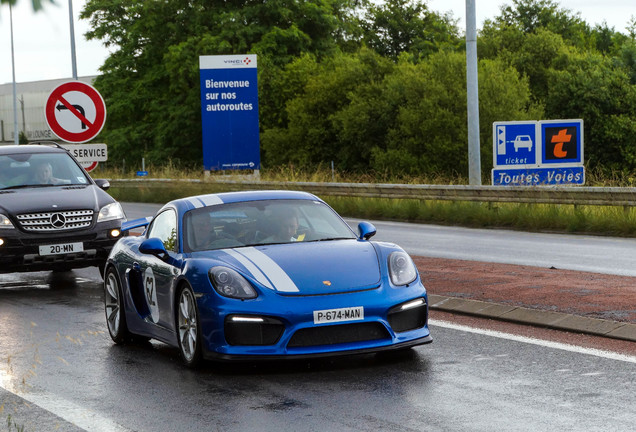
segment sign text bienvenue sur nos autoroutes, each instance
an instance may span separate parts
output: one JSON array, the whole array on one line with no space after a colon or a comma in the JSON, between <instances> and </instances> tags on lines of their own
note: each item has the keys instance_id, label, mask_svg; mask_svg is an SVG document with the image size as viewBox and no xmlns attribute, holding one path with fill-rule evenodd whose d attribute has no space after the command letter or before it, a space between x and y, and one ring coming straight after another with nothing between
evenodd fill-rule
<instances>
[{"instance_id":1,"label":"sign text bienvenue sur nos autoroutes","mask_svg":"<svg viewBox=\"0 0 636 432\"><path fill-rule=\"evenodd\" d=\"M492 181L493 185L514 186L558 185L582 185L585 181L585 173L583 165L583 120L579 119L569 120L519 121L493 123L493 158Z\"/></svg>"},{"instance_id":2,"label":"sign text bienvenue sur nos autoroutes","mask_svg":"<svg viewBox=\"0 0 636 432\"><path fill-rule=\"evenodd\" d=\"M222 56L200 56L200 75L202 127L203 163L205 170L260 169L260 152L257 72L257 55L224 55Z\"/></svg>"}]
</instances>

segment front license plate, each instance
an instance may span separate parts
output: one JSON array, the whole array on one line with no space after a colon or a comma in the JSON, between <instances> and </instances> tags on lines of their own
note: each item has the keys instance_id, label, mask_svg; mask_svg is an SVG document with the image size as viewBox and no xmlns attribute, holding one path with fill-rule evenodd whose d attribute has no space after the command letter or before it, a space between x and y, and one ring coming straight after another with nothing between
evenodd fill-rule
<instances>
[{"instance_id":1,"label":"front license plate","mask_svg":"<svg viewBox=\"0 0 636 432\"><path fill-rule=\"evenodd\" d=\"M39 246L39 255L43 256L50 255L68 254L72 253L83 252L83 243L79 242L77 243L72 243L51 245Z\"/></svg>"},{"instance_id":2,"label":"front license plate","mask_svg":"<svg viewBox=\"0 0 636 432\"><path fill-rule=\"evenodd\" d=\"M361 307L354 307L334 309L314 311L314 324L319 324L349 321L364 320L364 307L360 306Z\"/></svg>"}]
</instances>

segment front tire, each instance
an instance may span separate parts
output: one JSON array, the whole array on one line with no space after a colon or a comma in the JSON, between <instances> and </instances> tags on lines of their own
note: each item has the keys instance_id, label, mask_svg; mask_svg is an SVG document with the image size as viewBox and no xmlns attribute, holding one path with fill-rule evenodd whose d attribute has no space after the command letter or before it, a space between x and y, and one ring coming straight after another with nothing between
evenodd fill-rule
<instances>
[{"instance_id":1,"label":"front tire","mask_svg":"<svg viewBox=\"0 0 636 432\"><path fill-rule=\"evenodd\" d=\"M123 306L121 285L115 271L111 266L106 273L104 281L104 296L106 320L110 336L115 343L122 344L126 342L131 336L128 330L126 321L125 312Z\"/></svg>"},{"instance_id":2,"label":"front tire","mask_svg":"<svg viewBox=\"0 0 636 432\"><path fill-rule=\"evenodd\" d=\"M184 286L181 290L178 297L177 325L179 346L181 357L186 366L193 368L197 367L201 363L202 354L201 341L198 310L192 289L188 286Z\"/></svg>"}]
</instances>

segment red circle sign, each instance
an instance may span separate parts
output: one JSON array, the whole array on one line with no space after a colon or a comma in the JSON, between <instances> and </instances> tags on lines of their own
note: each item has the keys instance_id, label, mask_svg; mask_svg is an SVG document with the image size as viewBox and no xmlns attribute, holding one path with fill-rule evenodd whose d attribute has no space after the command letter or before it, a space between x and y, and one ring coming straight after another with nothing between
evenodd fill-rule
<instances>
[{"instance_id":1,"label":"red circle sign","mask_svg":"<svg viewBox=\"0 0 636 432\"><path fill-rule=\"evenodd\" d=\"M102 129L105 123L106 111L104 100L95 88L81 81L74 81L61 84L51 92L47 100L45 108L45 118L51 130L62 140L72 143L84 143L94 138Z\"/></svg>"},{"instance_id":2,"label":"red circle sign","mask_svg":"<svg viewBox=\"0 0 636 432\"><path fill-rule=\"evenodd\" d=\"M90 172L96 168L98 164L98 162L94 161L96 162L85 163L87 164L82 164L82 167L88 172Z\"/></svg>"}]
</instances>

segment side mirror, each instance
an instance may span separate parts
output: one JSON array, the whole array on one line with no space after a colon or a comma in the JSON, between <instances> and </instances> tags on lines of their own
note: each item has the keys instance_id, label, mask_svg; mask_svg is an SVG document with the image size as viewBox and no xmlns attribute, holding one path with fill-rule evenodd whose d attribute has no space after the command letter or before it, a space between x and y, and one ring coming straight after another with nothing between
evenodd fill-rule
<instances>
[{"instance_id":1,"label":"side mirror","mask_svg":"<svg viewBox=\"0 0 636 432\"><path fill-rule=\"evenodd\" d=\"M168 254L162 241L158 238L149 238L142 242L139 248L140 252L146 254L150 254L155 256L161 259L163 259L168 256Z\"/></svg>"},{"instance_id":2,"label":"side mirror","mask_svg":"<svg viewBox=\"0 0 636 432\"><path fill-rule=\"evenodd\" d=\"M108 180L104 179L96 179L94 180L97 186L104 190L108 190L110 187L110 183Z\"/></svg>"},{"instance_id":3,"label":"side mirror","mask_svg":"<svg viewBox=\"0 0 636 432\"><path fill-rule=\"evenodd\" d=\"M358 225L359 239L369 240L369 239L375 235L377 231L373 224L372 224L368 222L360 222Z\"/></svg>"}]
</instances>

